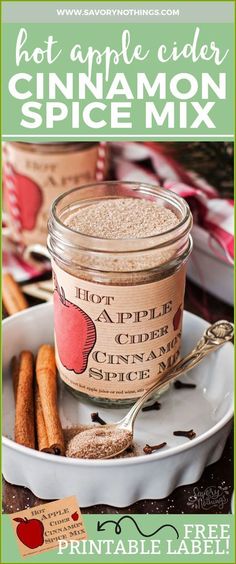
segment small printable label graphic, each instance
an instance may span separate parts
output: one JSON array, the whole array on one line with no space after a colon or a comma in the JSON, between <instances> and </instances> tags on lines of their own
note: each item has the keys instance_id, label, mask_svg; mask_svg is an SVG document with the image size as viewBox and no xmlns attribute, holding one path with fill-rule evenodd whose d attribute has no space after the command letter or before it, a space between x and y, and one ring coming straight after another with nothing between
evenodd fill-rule
<instances>
[{"instance_id":1,"label":"small printable label graphic","mask_svg":"<svg viewBox=\"0 0 236 564\"><path fill-rule=\"evenodd\" d=\"M22 557L38 554L58 547L58 540L85 540L87 537L84 527L78 502L75 496L64 498L64 499L48 503L34 507L9 515L16 535L19 549Z\"/></svg>"}]
</instances>

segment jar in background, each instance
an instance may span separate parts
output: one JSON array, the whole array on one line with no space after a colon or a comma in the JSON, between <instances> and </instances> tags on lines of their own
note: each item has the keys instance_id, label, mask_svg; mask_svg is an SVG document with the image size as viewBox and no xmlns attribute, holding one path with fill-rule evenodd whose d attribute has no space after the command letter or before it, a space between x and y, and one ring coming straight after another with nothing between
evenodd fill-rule
<instances>
[{"instance_id":1,"label":"jar in background","mask_svg":"<svg viewBox=\"0 0 236 564\"><path fill-rule=\"evenodd\" d=\"M4 195L9 216L9 224L12 240L22 248L36 244L46 244L48 215L52 202L62 193L82 184L106 178L107 166L106 143L76 143L72 142L39 144L16 142L7 142L4 146Z\"/></svg>"},{"instance_id":2,"label":"jar in background","mask_svg":"<svg viewBox=\"0 0 236 564\"><path fill-rule=\"evenodd\" d=\"M49 224L48 248L51 255L54 278L54 305L56 356L59 375L73 393L105 405L121 406L132 403L148 389L178 359L181 341L181 330L184 299L186 263L192 247L191 235L192 217L188 205L183 199L167 190L150 185L121 182L107 182L95 185L83 186L59 197L53 204ZM71 228L70 220L77 214L86 219L92 206L96 211L102 203L111 202L108 215L101 216L101 221L106 227L106 220L111 225L113 216L116 212L117 201L127 199L137 206L144 199L172 212L177 223L156 235L144 237L109 238L101 236L99 223L100 238L96 232L96 225L90 225L90 236ZM138 233L143 217L143 211L136 217Z\"/></svg>"}]
</instances>

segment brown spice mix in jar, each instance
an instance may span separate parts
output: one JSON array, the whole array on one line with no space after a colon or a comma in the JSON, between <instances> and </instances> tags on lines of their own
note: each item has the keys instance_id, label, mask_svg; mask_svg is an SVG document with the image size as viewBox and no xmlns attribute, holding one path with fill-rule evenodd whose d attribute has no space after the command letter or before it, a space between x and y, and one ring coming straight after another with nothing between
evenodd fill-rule
<instances>
[{"instance_id":1,"label":"brown spice mix in jar","mask_svg":"<svg viewBox=\"0 0 236 564\"><path fill-rule=\"evenodd\" d=\"M148 389L163 373L177 361L180 349L186 263L192 247L190 235L192 219L188 205L183 199L164 189L149 185L121 182L108 182L95 185L83 186L60 197L54 203L49 223L48 247L52 257L55 287L54 295L56 355L60 376L72 392L102 404L119 406L132 403Z\"/></svg>"}]
</instances>

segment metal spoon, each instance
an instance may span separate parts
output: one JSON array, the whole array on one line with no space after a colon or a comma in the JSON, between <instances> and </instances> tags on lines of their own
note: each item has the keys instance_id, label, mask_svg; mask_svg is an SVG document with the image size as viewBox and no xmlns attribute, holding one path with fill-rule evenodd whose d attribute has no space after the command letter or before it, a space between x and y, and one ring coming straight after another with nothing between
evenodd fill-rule
<instances>
[{"instance_id":1,"label":"metal spoon","mask_svg":"<svg viewBox=\"0 0 236 564\"><path fill-rule=\"evenodd\" d=\"M210 353L214 351L233 338L234 330L233 324L224 320L220 320L209 327L204 333L193 350L185 357L179 360L175 366L166 371L159 381L154 384L144 395L140 397L137 401L131 408L125 417L117 423L111 426L117 428L122 429L127 432L127 446L121 450L115 452L111 455L105 457L108 458L112 458L125 450L132 443L134 424L137 416L139 412L148 399L156 392L165 387L167 383L173 382L179 376L189 371L196 366Z\"/></svg>"},{"instance_id":2,"label":"metal spoon","mask_svg":"<svg viewBox=\"0 0 236 564\"><path fill-rule=\"evenodd\" d=\"M131 408L125 417L115 424L109 424L105 425L101 428L92 428L77 435L76 454L73 455L77 457L110 459L115 457L123 452L131 445L133 438L134 423L139 412L148 399L156 392L165 387L167 383L173 382L176 378L192 369L196 366L210 353L216 350L228 341L232 340L234 331L233 324L224 320L222 320L215 323L208 328L198 342L193 350L162 375L156 383L142 396L137 401ZM88 446L93 442L93 452L87 452L87 456L82 455L82 446L85 441ZM102 449L100 441L102 440Z\"/></svg>"}]
</instances>

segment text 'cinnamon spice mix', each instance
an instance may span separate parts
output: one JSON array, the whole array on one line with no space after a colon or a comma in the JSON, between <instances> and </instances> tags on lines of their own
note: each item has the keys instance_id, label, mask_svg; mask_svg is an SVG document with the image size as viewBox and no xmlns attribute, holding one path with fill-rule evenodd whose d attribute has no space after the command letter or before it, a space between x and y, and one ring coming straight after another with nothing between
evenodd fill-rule
<instances>
[{"instance_id":1,"label":"text 'cinnamon spice mix'","mask_svg":"<svg viewBox=\"0 0 236 564\"><path fill-rule=\"evenodd\" d=\"M183 199L164 189L147 185L131 183L108 182L81 187L63 195L54 202L50 219L48 245L51 253L54 278L55 337L57 366L62 379L73 392L105 404L119 405L131 403L153 384L163 373L177 361L180 350L186 262L191 250L190 232L192 221L190 209Z\"/></svg>"}]
</instances>

